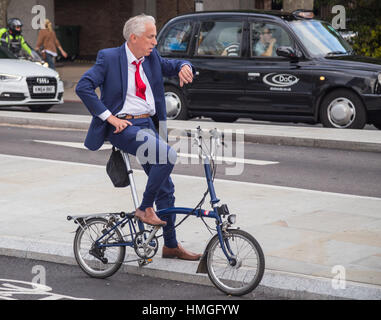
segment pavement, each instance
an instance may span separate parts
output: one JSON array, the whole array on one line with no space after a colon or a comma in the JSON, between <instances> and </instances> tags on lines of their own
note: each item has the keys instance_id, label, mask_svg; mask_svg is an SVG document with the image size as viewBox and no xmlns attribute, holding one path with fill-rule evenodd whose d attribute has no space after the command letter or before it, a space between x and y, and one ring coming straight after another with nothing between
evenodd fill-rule
<instances>
[{"instance_id":1,"label":"pavement","mask_svg":"<svg viewBox=\"0 0 381 320\"><path fill-rule=\"evenodd\" d=\"M266 268L263 280L253 294L261 292L274 294L292 299L381 299L381 198L358 196L267 185L247 182L216 179L215 186L218 197L229 206L230 211L237 214L237 226L253 235L262 246L266 261ZM67 215L73 215L127 211L133 211L134 207L129 189L114 189L106 174L105 166L5 155L1 154L0 159L1 174L0 179L0 254L38 259L63 263L75 264L72 247L76 225L66 220ZM311 127L296 127L271 125L211 123L201 122L202 129L216 128L231 130L234 138L252 142L342 149L347 150L381 152L381 133L377 130L341 130ZM127 262L121 271L189 282L212 285L206 275L196 273L198 263L169 259L161 259L159 251L152 263L144 267L138 267L137 262ZM1 111L0 124L26 125L53 128L67 128L87 130L90 116L81 116ZM210 236L200 219L190 218L178 228L178 239L185 248L202 253ZM202 196L204 178L174 174L173 178L176 188L176 203L185 206L194 207ZM71 65L58 68L66 86L64 100L78 101L73 90L79 75L87 69L90 65ZM171 135L183 135L200 125L200 121L168 121L168 128ZM138 193L142 195L147 176L140 170L134 170ZM129 248L127 260L135 258Z\"/></svg>"}]
</instances>

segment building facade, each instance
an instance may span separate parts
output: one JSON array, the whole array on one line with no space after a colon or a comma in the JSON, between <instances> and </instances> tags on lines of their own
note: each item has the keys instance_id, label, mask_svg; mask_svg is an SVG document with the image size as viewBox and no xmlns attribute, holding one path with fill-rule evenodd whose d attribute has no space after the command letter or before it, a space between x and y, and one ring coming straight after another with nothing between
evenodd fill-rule
<instances>
[{"instance_id":1,"label":"building facade","mask_svg":"<svg viewBox=\"0 0 381 320\"><path fill-rule=\"evenodd\" d=\"M196 1L198 10L200 6L203 11L222 10L253 9L279 9L283 6L290 10L296 9L293 4L301 8L309 8L313 0L299 0L295 1L287 0L233 0L227 1L211 0L95 0L11 0L8 9L8 18L15 17L21 18L24 24L23 31L24 37L33 47L37 39L38 30L32 27L32 21L35 16L32 12L33 6L40 5L45 8L46 16L57 26L79 26L79 56L86 59L93 59L99 50L103 48L118 46L124 41L122 34L123 25L129 17L142 13L150 14L156 18L158 30L162 27L167 20L178 15L196 11Z\"/></svg>"}]
</instances>

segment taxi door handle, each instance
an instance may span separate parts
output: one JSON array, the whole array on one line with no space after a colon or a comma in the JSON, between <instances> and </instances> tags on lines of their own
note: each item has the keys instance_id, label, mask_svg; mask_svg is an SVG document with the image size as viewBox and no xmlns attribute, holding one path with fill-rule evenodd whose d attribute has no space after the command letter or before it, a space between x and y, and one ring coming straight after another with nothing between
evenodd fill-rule
<instances>
[{"instance_id":1,"label":"taxi door handle","mask_svg":"<svg viewBox=\"0 0 381 320\"><path fill-rule=\"evenodd\" d=\"M253 80L259 77L260 75L260 73L250 72L248 74L248 80Z\"/></svg>"}]
</instances>

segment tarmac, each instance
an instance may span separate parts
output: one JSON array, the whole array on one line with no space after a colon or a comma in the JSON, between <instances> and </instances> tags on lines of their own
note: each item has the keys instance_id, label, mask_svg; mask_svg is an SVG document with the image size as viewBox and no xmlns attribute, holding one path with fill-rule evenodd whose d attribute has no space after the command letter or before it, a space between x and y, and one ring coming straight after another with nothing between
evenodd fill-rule
<instances>
[{"instance_id":1,"label":"tarmac","mask_svg":"<svg viewBox=\"0 0 381 320\"><path fill-rule=\"evenodd\" d=\"M229 206L230 211L237 214L237 226L253 235L261 245L265 254L266 268L262 282L249 297L255 299L256 293L261 292L293 299L368 299L381 300L381 198L350 195L260 184L256 183L216 179L215 186L218 198ZM41 159L0 154L0 199L1 206L0 225L0 254L38 259L62 263L76 264L72 247L76 225L66 220L67 215L75 215L127 211L134 209L129 189L117 189L113 187L105 171L105 166ZM381 135L379 130L341 130L312 127L299 127L253 124L201 123L203 129L218 128L232 131L235 139L243 139L248 142L303 146L338 149L357 151L381 152ZM198 263L171 259L162 259L160 249L151 264L140 268L136 262L127 262L120 272L127 272L188 282L212 285L206 275L196 273ZM10 111L0 111L0 124L36 126L46 128L64 128L87 130L91 116L67 115ZM204 178L174 174L176 205L195 207L206 185ZM211 235L199 219L190 218L177 228L178 239L185 248L202 253ZM73 64L57 68L65 84L64 100L69 101L78 101L73 89L79 77L90 65ZM167 121L170 135L185 135L200 125L200 121ZM138 193L142 195L146 180L143 170L134 170ZM133 249L127 249L127 260L134 259ZM203 208L208 209L208 201Z\"/></svg>"}]
</instances>

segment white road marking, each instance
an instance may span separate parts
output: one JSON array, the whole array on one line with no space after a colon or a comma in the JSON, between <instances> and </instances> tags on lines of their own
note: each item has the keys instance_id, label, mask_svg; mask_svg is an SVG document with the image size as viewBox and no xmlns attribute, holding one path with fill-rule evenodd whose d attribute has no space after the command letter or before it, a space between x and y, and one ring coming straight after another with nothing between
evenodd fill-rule
<instances>
[{"instance_id":1,"label":"white road marking","mask_svg":"<svg viewBox=\"0 0 381 320\"><path fill-rule=\"evenodd\" d=\"M86 298L77 298L70 296L52 293L52 288L43 284L36 283L16 280L10 279L0 279L0 300L18 300L16 297L26 295L31 295L35 296L36 300L63 300L61 299L70 300L91 300ZM38 299L39 295L41 297Z\"/></svg>"},{"instance_id":2,"label":"white road marking","mask_svg":"<svg viewBox=\"0 0 381 320\"><path fill-rule=\"evenodd\" d=\"M84 145L83 143L75 142L56 141L38 140L32 140L33 142L49 144L62 146L75 148L88 150ZM99 150L107 150L112 148L112 146L108 144L104 144Z\"/></svg>"},{"instance_id":3,"label":"white road marking","mask_svg":"<svg viewBox=\"0 0 381 320\"><path fill-rule=\"evenodd\" d=\"M238 163L263 166L264 165L270 165L279 164L279 162L260 160L250 159L246 159L231 157L222 157L218 156L216 160L220 162L234 163ZM38 140L31 140L38 143L43 143L62 146L83 149L87 149L83 143L75 142L56 141ZM198 154L181 153L177 153L179 157L187 158L191 158L198 159ZM112 148L112 146L108 144L104 144L99 150L108 150Z\"/></svg>"},{"instance_id":4,"label":"white road marking","mask_svg":"<svg viewBox=\"0 0 381 320\"><path fill-rule=\"evenodd\" d=\"M278 164L279 162L268 161L251 159L246 159L230 157L223 157L217 156L217 161L223 162L234 163L239 163L255 165L267 165ZM178 156L183 157L192 158L196 158L200 157L196 154L178 153Z\"/></svg>"}]
</instances>

